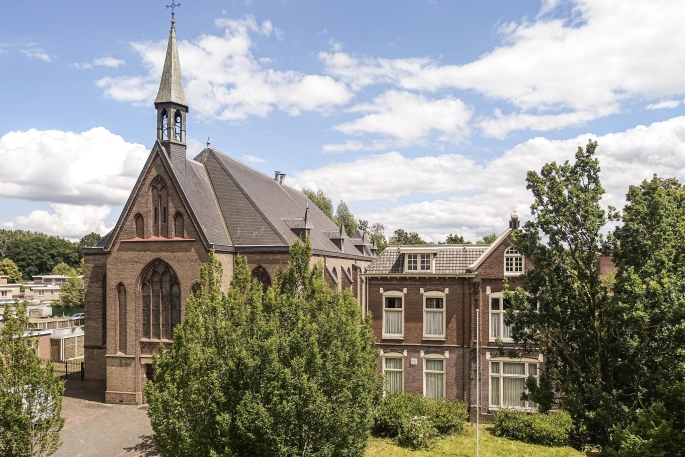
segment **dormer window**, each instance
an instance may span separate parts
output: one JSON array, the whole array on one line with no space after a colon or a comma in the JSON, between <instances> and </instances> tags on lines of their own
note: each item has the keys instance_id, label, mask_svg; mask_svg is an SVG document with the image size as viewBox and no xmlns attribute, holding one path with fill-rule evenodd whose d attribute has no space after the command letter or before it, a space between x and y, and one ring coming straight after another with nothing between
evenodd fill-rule
<instances>
[{"instance_id":1,"label":"dormer window","mask_svg":"<svg viewBox=\"0 0 685 457\"><path fill-rule=\"evenodd\" d=\"M513 247L509 247L505 252L505 256L504 274L512 276L522 274L524 270L524 258L522 254Z\"/></svg>"},{"instance_id":2,"label":"dormer window","mask_svg":"<svg viewBox=\"0 0 685 457\"><path fill-rule=\"evenodd\" d=\"M417 271L428 272L432 271L432 254L428 253L422 254L406 254L406 266L405 271Z\"/></svg>"}]
</instances>

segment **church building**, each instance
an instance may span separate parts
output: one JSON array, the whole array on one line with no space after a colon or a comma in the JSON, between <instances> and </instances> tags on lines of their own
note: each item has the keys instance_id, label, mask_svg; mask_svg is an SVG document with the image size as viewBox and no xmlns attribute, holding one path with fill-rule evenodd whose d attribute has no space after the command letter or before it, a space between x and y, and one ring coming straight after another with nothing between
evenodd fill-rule
<instances>
[{"instance_id":1,"label":"church building","mask_svg":"<svg viewBox=\"0 0 685 457\"><path fill-rule=\"evenodd\" d=\"M186 302L212 249L223 265L223 288L229 287L236 254L245 256L254 277L268 287L277 268L287 266L290 246L297 240L310 236L315 261L323 261L326 278L331 287L350 289L365 307L361 274L375 257L375 247L365 234L358 232L351 238L301 192L285 185L285 175L277 171L272 178L220 152L209 145L192 160L186 157L186 126L189 107L185 97L173 19L159 90L154 103L157 113L156 141L114 229L96 247L84 249L85 266L84 271L86 320L85 327L85 388L105 391L106 403L144 404L143 384L152 377L152 355L161 344L171 345L175 326L183 320Z\"/></svg>"}]
</instances>

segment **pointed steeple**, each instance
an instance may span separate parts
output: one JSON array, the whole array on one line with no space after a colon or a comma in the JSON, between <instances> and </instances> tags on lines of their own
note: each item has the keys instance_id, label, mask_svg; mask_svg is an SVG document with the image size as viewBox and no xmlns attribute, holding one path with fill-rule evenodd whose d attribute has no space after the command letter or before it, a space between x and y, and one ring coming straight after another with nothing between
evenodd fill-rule
<instances>
[{"instance_id":1,"label":"pointed steeple","mask_svg":"<svg viewBox=\"0 0 685 457\"><path fill-rule=\"evenodd\" d=\"M185 96L182 79L181 69L176 40L174 21L172 22L167 49L159 91L155 100L155 104L162 103L174 103L188 107Z\"/></svg>"}]
</instances>

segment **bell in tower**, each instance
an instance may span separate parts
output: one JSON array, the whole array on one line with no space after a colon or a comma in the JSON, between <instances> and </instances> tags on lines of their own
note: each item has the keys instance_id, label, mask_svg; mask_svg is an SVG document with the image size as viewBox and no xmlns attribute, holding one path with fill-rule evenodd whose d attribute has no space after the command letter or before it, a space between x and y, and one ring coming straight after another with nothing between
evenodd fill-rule
<instances>
[{"instance_id":1,"label":"bell in tower","mask_svg":"<svg viewBox=\"0 0 685 457\"><path fill-rule=\"evenodd\" d=\"M175 22L172 18L172 23L160 85L154 104L157 111L157 138L165 148L172 164L183 170L185 166L186 152L186 120L188 109L184 91L175 33Z\"/></svg>"}]
</instances>

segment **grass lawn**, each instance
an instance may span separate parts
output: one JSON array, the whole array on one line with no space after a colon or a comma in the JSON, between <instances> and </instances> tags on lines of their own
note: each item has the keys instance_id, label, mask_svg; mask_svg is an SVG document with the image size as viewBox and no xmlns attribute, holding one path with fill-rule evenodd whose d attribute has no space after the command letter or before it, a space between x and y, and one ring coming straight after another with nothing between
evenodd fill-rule
<instances>
[{"instance_id":1,"label":"grass lawn","mask_svg":"<svg viewBox=\"0 0 685 457\"><path fill-rule=\"evenodd\" d=\"M444 456L465 457L471 457L476 455L475 438L475 427L468 427L464 434L451 436L438 441L429 451L414 451L397 446L392 439L371 438L366 452L365 457L440 457ZM584 457L585 454L570 448L553 448L528 444L496 437L488 433L491 426L482 424L480 436L480 456L487 457L514 457L518 456L535 457Z\"/></svg>"}]
</instances>

